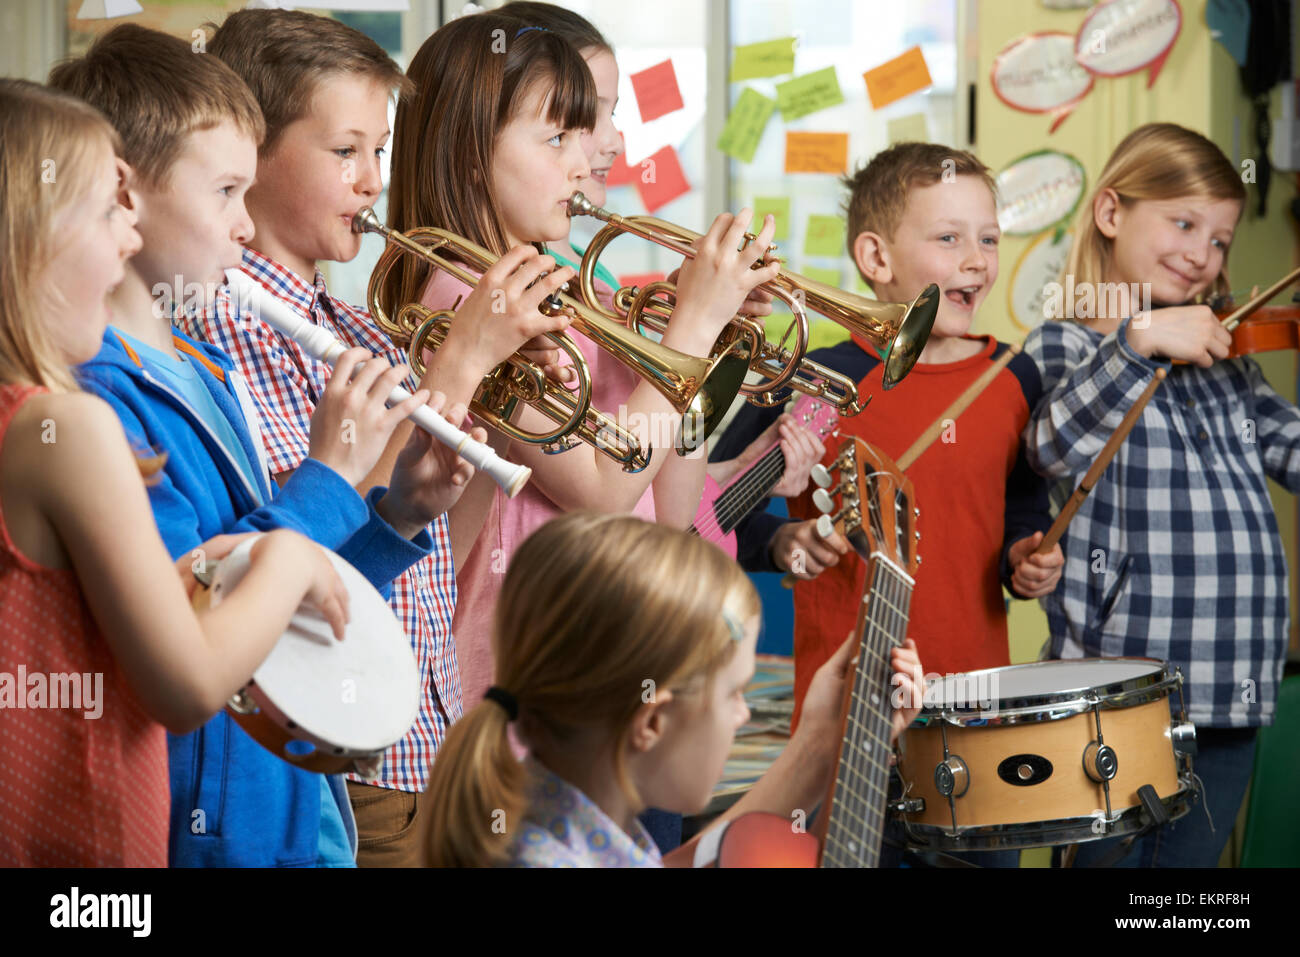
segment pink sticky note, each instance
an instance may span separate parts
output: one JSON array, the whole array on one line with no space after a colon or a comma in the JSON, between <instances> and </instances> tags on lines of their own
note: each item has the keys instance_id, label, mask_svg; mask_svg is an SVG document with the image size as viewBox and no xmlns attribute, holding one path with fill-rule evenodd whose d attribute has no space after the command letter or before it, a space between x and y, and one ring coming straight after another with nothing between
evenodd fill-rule
<instances>
[{"instance_id":1,"label":"pink sticky note","mask_svg":"<svg viewBox=\"0 0 1300 957\"><path fill-rule=\"evenodd\" d=\"M670 143L642 162L635 183L647 211L651 213L690 190L674 147Z\"/></svg>"},{"instance_id":2,"label":"pink sticky note","mask_svg":"<svg viewBox=\"0 0 1300 957\"><path fill-rule=\"evenodd\" d=\"M630 78L643 122L649 122L683 107L683 100L679 89L671 58L638 73L632 74Z\"/></svg>"}]
</instances>

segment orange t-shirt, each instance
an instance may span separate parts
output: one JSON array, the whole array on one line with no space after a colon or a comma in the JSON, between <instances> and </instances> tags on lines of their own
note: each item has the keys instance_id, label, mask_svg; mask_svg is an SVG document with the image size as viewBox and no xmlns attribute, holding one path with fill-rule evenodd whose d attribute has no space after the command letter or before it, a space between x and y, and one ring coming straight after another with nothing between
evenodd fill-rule
<instances>
[{"instance_id":1,"label":"orange t-shirt","mask_svg":"<svg viewBox=\"0 0 1300 957\"><path fill-rule=\"evenodd\" d=\"M0 866L119 867L166 866L170 794L165 729L146 714L132 694L84 600L76 574L70 569L52 569L37 564L17 550L0 510ZM0 452L11 420L23 403L40 389L27 386L0 386Z\"/></svg>"},{"instance_id":2,"label":"orange t-shirt","mask_svg":"<svg viewBox=\"0 0 1300 957\"><path fill-rule=\"evenodd\" d=\"M926 673L948 674L1009 665L1010 659L1000 565L1004 542L1009 484L1022 477L1036 489L1046 489L1024 464L1019 441L1038 387L1035 377L1024 383L1016 372L1025 368L1019 356L907 470L920 512L918 522L920 563L911 601L908 634L916 643ZM895 461L994 360L998 344L990 337L976 355L948 364L917 364L906 379L888 393L881 386L882 367L871 352L870 369L858 383L861 400L874 397L863 413L841 421L841 435L861 437ZM865 574L864 563L853 552L815 579L795 587L795 696L799 706L815 671L832 655L854 627ZM811 490L788 504L791 516L801 519L816 518L820 513L811 503ZM826 465L833 459L839 443L828 442ZM1043 500L1042 527L1049 521Z\"/></svg>"}]
</instances>

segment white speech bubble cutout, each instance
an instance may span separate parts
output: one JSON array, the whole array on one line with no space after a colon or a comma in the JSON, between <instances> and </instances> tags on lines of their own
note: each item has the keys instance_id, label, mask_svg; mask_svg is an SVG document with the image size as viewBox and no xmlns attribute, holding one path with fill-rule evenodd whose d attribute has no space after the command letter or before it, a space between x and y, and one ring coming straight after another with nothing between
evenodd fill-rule
<instances>
[{"instance_id":1,"label":"white speech bubble cutout","mask_svg":"<svg viewBox=\"0 0 1300 957\"><path fill-rule=\"evenodd\" d=\"M1032 235L1052 227L1068 218L1078 206L1086 187L1086 172L1081 162L1070 154L1052 150L1041 150L1018 158L998 173L995 179L998 199L998 223L1003 233L1011 235Z\"/></svg>"},{"instance_id":2,"label":"white speech bubble cutout","mask_svg":"<svg viewBox=\"0 0 1300 957\"><path fill-rule=\"evenodd\" d=\"M1054 31L1031 34L1013 41L1001 50L994 59L991 76L994 93L1009 107L1023 112L1052 114L1053 120L1048 132L1054 132L1074 108L1091 90L1095 81L1093 75L1081 67L1075 58L1075 35L1063 32Z\"/></svg>"},{"instance_id":3,"label":"white speech bubble cutout","mask_svg":"<svg viewBox=\"0 0 1300 957\"><path fill-rule=\"evenodd\" d=\"M1149 67L1147 89L1154 84L1181 30L1182 12L1178 0L1109 0L1100 4L1083 20L1075 39L1075 55L1078 63L1092 74L1117 78Z\"/></svg>"},{"instance_id":4,"label":"white speech bubble cutout","mask_svg":"<svg viewBox=\"0 0 1300 957\"><path fill-rule=\"evenodd\" d=\"M1012 321L1026 332L1044 321L1044 305L1048 283L1061 283L1062 277L1072 244L1072 235L1068 232L1049 231L1044 233L1023 252L1013 269L1008 289L1008 310Z\"/></svg>"}]
</instances>

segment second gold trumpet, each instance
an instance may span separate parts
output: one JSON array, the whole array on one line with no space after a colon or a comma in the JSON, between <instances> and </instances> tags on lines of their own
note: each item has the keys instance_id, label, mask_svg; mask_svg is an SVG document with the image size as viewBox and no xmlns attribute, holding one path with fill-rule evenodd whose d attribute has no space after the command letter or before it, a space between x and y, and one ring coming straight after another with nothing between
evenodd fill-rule
<instances>
[{"instance_id":1,"label":"second gold trumpet","mask_svg":"<svg viewBox=\"0 0 1300 957\"><path fill-rule=\"evenodd\" d=\"M548 378L537 364L517 353L486 377L470 408L478 418L515 440L539 446L549 452L565 451L580 438L621 463L626 471L639 471L647 466L652 452L612 417L591 407L591 377L585 358L569 336L562 333L549 336L571 360L579 381L573 390ZM702 359L653 343L563 294L556 294L542 307L548 314L569 313L572 327L650 383L683 415L679 453L701 445L719 422L739 390L748 362L743 343L712 359ZM353 232L376 232L389 242L372 273L368 290L368 306L377 324L407 352L411 368L424 375L423 351L435 351L444 340L454 312L434 311L418 303L405 303L390 317L377 296L387 274L405 253L412 255L472 286L498 259L487 250L455 234L423 226L403 233L386 227L368 206L353 218ZM510 422L520 401L532 406L556 424L555 430L543 433L526 432Z\"/></svg>"},{"instance_id":2,"label":"second gold trumpet","mask_svg":"<svg viewBox=\"0 0 1300 957\"><path fill-rule=\"evenodd\" d=\"M842 415L852 415L861 410L856 383L831 369L806 358L809 330L807 309L822 314L879 348L884 358L883 385L888 390L911 371L927 339L939 305L939 288L931 283L910 303L880 302L846 292L782 269L774 280L762 287L787 304L795 319L779 344L767 341L761 323L737 316L719 341L719 348L731 349L741 342L751 357L751 369L761 381L740 387L754 405L774 405L785 401L787 388L817 397L837 406ZM575 192L569 200L569 216L588 215L606 223L585 249L578 280L585 300L595 304L594 274L598 258L609 243L625 231L661 245L689 258L696 254L692 244L700 235L650 216L623 217L591 204L581 192ZM673 295L674 285L658 281L641 288L622 287L615 293L614 304L624 314L600 309L605 318L626 323L633 331L645 327L661 333L665 327L663 295ZM793 334L794 342L787 348L787 339ZM756 238L746 233L747 243ZM755 267L764 265L766 255Z\"/></svg>"}]
</instances>

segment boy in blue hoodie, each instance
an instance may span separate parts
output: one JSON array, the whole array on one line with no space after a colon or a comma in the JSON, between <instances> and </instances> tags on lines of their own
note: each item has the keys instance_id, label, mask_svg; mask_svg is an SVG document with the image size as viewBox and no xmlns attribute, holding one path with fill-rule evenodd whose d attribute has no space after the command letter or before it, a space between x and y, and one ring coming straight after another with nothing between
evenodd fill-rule
<instances>
[{"instance_id":1,"label":"boy in blue hoodie","mask_svg":"<svg viewBox=\"0 0 1300 957\"><path fill-rule=\"evenodd\" d=\"M264 124L258 104L241 80L217 59L193 52L188 42L128 24L103 35L85 57L54 69L50 83L103 109L123 137L123 158L135 168L119 199L136 218L144 243L111 300L114 315L99 355L80 369L82 383L111 403L135 442L168 456L160 480L149 489L155 516L171 554L180 558L217 533L292 528L341 554L385 594L394 578L434 549L426 525L457 499L470 473L467 464L417 430L399 457L389 485L372 488L364 498L353 488L374 468L399 421L426 398L438 410L446 398L420 390L411 401L387 410L384 398L409 372L354 348L342 357L312 419L310 456L279 488L271 481L258 421L246 384L225 352L176 332L171 321L188 300L202 306L253 232L242 197L254 178ZM169 862L174 866L352 866L357 832L341 776L327 778L294 767L262 748L223 713L186 737L169 736L172 809ZM455 404L447 416L456 425L464 418L464 404Z\"/></svg>"}]
</instances>

